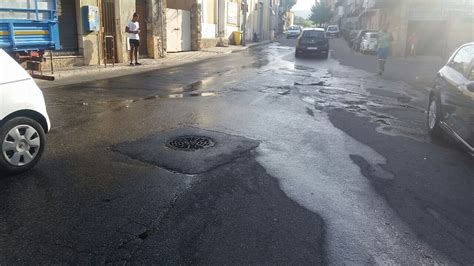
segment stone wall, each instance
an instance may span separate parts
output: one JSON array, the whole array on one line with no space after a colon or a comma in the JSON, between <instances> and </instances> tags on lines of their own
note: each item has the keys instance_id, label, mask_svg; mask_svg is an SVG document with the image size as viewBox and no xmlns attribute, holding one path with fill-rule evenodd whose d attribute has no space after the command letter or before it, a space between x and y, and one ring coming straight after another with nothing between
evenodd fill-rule
<instances>
[{"instance_id":1,"label":"stone wall","mask_svg":"<svg viewBox=\"0 0 474 266\"><path fill-rule=\"evenodd\" d=\"M60 56L56 57L53 57L53 68L56 69L65 68L69 68L75 66L83 66L85 65L83 56ZM43 71L49 72L44 74L49 74L49 73L51 65L49 59L49 55L46 55L47 59L47 61L42 63L42 67Z\"/></svg>"},{"instance_id":2,"label":"stone wall","mask_svg":"<svg viewBox=\"0 0 474 266\"><path fill-rule=\"evenodd\" d=\"M193 6L196 2L196 0L167 0L167 8L176 9L188 10L192 10Z\"/></svg>"},{"instance_id":3,"label":"stone wall","mask_svg":"<svg viewBox=\"0 0 474 266\"><path fill-rule=\"evenodd\" d=\"M195 2L192 7L191 12L191 48L193 51L197 51L201 50L202 47L201 42L201 16L202 12L201 5Z\"/></svg>"}]
</instances>

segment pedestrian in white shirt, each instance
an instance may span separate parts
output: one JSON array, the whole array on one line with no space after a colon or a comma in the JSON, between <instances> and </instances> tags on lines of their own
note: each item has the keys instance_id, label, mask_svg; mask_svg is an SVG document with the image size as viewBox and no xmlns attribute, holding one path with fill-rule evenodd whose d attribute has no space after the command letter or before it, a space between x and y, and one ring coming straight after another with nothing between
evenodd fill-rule
<instances>
[{"instance_id":1,"label":"pedestrian in white shirt","mask_svg":"<svg viewBox=\"0 0 474 266\"><path fill-rule=\"evenodd\" d=\"M132 19L128 24L125 29L125 32L128 33L129 38L130 50L130 66L138 65L142 65L138 62L138 49L140 44L139 37L140 30L139 25L138 18L139 20L139 15L135 12ZM135 58L135 64L133 64L133 55Z\"/></svg>"}]
</instances>

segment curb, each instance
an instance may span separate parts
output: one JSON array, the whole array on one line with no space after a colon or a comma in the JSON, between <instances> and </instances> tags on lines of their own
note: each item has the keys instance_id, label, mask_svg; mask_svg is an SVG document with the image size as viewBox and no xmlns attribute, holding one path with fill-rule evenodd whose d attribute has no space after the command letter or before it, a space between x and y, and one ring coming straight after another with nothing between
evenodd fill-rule
<instances>
[{"instance_id":1,"label":"curb","mask_svg":"<svg viewBox=\"0 0 474 266\"><path fill-rule=\"evenodd\" d=\"M271 43L271 41L261 41L263 42L249 44L248 46L243 47L241 46L234 50L222 51L202 50L200 52L209 53L201 57L181 59L177 58L174 60L165 60L168 58L157 59L150 64L145 64L139 67L132 67L122 64L106 68L102 66L92 67L90 69L86 67L78 67L77 69L61 70L55 74L55 81L51 81L35 80L38 85L43 89L56 87L85 82L103 79L123 76L137 74L150 71L183 65L185 64L199 62L211 58L218 57L222 55L244 51L255 47L265 45ZM179 60L183 60L180 63Z\"/></svg>"},{"instance_id":2,"label":"curb","mask_svg":"<svg viewBox=\"0 0 474 266\"><path fill-rule=\"evenodd\" d=\"M243 47L243 49L237 50L232 51L232 53L240 52L246 50L261 46L266 45L270 43L272 43L272 41L270 40L266 40L268 41L265 41L254 43L249 44L245 46L241 46Z\"/></svg>"}]
</instances>

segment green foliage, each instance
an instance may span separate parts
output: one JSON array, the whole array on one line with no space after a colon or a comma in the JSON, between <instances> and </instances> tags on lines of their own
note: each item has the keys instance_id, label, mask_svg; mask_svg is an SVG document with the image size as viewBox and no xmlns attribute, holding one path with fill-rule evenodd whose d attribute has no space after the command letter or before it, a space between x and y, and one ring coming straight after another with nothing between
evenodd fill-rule
<instances>
[{"instance_id":1,"label":"green foliage","mask_svg":"<svg viewBox=\"0 0 474 266\"><path fill-rule=\"evenodd\" d=\"M308 18L312 21L317 25L322 25L328 22L329 22L333 15L333 13L330 8L326 5L321 3L316 3L311 9L311 14Z\"/></svg>"},{"instance_id":2,"label":"green foliage","mask_svg":"<svg viewBox=\"0 0 474 266\"><path fill-rule=\"evenodd\" d=\"M294 24L296 25L303 26L303 24L305 20L303 17L295 16L294 20Z\"/></svg>"},{"instance_id":3,"label":"green foliage","mask_svg":"<svg viewBox=\"0 0 474 266\"><path fill-rule=\"evenodd\" d=\"M303 25L301 25L305 28L309 28L314 27L313 21L309 20L310 19L306 19L303 21Z\"/></svg>"}]
</instances>

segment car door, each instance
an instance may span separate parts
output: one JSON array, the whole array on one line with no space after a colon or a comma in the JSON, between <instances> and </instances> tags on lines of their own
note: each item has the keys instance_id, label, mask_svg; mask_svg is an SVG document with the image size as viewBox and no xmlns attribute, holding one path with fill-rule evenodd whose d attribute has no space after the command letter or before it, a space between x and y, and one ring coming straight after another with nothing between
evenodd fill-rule
<instances>
[{"instance_id":1,"label":"car door","mask_svg":"<svg viewBox=\"0 0 474 266\"><path fill-rule=\"evenodd\" d=\"M465 91L466 99L469 103L468 103L470 107L470 113L468 116L470 130L470 134L468 138L467 139L468 144L473 148L474 148L474 45L470 47L470 50L472 58L470 66L467 77L469 83Z\"/></svg>"},{"instance_id":2,"label":"car door","mask_svg":"<svg viewBox=\"0 0 474 266\"><path fill-rule=\"evenodd\" d=\"M471 76L472 63L474 56L474 45L469 45L460 48L445 67L438 73L438 85L440 90L444 116L444 120L447 125L452 130L467 143L470 141L472 146L473 119L474 103L474 92L470 91L468 88Z\"/></svg>"}]
</instances>

